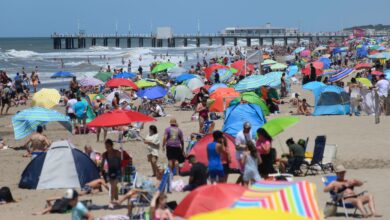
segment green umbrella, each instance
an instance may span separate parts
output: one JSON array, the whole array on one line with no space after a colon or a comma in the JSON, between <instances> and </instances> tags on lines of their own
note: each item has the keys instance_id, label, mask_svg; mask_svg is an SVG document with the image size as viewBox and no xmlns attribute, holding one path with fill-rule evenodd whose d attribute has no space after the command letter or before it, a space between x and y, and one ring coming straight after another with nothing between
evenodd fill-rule
<instances>
[{"instance_id":1,"label":"green umbrella","mask_svg":"<svg viewBox=\"0 0 390 220\"><path fill-rule=\"evenodd\" d=\"M166 63L161 63L156 65L151 72L153 74L166 70L175 66L175 64L170 62L164 62Z\"/></svg>"},{"instance_id":2,"label":"green umbrella","mask_svg":"<svg viewBox=\"0 0 390 220\"><path fill-rule=\"evenodd\" d=\"M140 88L152 87L157 85L157 82L153 82L145 80L139 80L135 82L135 83L139 89Z\"/></svg>"},{"instance_id":3,"label":"green umbrella","mask_svg":"<svg viewBox=\"0 0 390 220\"><path fill-rule=\"evenodd\" d=\"M238 70L232 67L231 66L230 70L233 74L238 72Z\"/></svg>"},{"instance_id":4,"label":"green umbrella","mask_svg":"<svg viewBox=\"0 0 390 220\"><path fill-rule=\"evenodd\" d=\"M260 64L263 65L270 65L278 63L274 60L268 59L267 59L265 60Z\"/></svg>"},{"instance_id":5,"label":"green umbrella","mask_svg":"<svg viewBox=\"0 0 390 220\"><path fill-rule=\"evenodd\" d=\"M284 117L280 117L272 119L262 126L263 129L267 131L268 134L272 137L274 137L279 134L283 132L284 130L300 121L301 120L297 117L290 116L286 116Z\"/></svg>"},{"instance_id":6,"label":"green umbrella","mask_svg":"<svg viewBox=\"0 0 390 220\"><path fill-rule=\"evenodd\" d=\"M108 81L112 76L112 73L110 72L100 72L98 73L93 77L100 80L104 82Z\"/></svg>"},{"instance_id":7,"label":"green umbrella","mask_svg":"<svg viewBox=\"0 0 390 220\"><path fill-rule=\"evenodd\" d=\"M277 63L272 65L271 64L271 69L274 70L280 70L288 68L287 67L287 65L281 63Z\"/></svg>"},{"instance_id":8,"label":"green umbrella","mask_svg":"<svg viewBox=\"0 0 390 220\"><path fill-rule=\"evenodd\" d=\"M254 92L245 92L241 94L242 99L250 103L255 104L261 107L262 110L265 115L268 116L269 114L269 110L265 102Z\"/></svg>"}]
</instances>

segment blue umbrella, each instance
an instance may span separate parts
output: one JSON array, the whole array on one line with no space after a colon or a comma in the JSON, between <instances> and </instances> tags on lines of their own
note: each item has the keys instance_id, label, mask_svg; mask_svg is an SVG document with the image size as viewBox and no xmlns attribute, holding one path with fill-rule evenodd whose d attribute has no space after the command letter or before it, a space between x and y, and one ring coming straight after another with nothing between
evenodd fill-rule
<instances>
[{"instance_id":1,"label":"blue umbrella","mask_svg":"<svg viewBox=\"0 0 390 220\"><path fill-rule=\"evenodd\" d=\"M73 73L69 72L65 72L59 71L61 72L57 72L52 75L51 78L71 78L75 76Z\"/></svg>"},{"instance_id":2,"label":"blue umbrella","mask_svg":"<svg viewBox=\"0 0 390 220\"><path fill-rule=\"evenodd\" d=\"M298 71L299 70L298 66L294 65L290 66L287 68L287 74L285 74L289 77L291 77L295 75Z\"/></svg>"},{"instance_id":3,"label":"blue umbrella","mask_svg":"<svg viewBox=\"0 0 390 220\"><path fill-rule=\"evenodd\" d=\"M280 87L281 83L281 79L283 72L272 72L264 75L265 77L265 82L267 83L266 85L271 87L273 88Z\"/></svg>"},{"instance_id":4,"label":"blue umbrella","mask_svg":"<svg viewBox=\"0 0 390 220\"><path fill-rule=\"evenodd\" d=\"M325 57L322 57L318 60L323 63L324 63L324 69L329 69L331 64L331 60L330 59Z\"/></svg>"},{"instance_id":5,"label":"blue umbrella","mask_svg":"<svg viewBox=\"0 0 390 220\"><path fill-rule=\"evenodd\" d=\"M138 75L134 73L125 72L121 72L123 73L116 74L116 75L112 77L115 78L126 78L126 79L130 78L134 78Z\"/></svg>"},{"instance_id":6,"label":"blue umbrella","mask_svg":"<svg viewBox=\"0 0 390 220\"><path fill-rule=\"evenodd\" d=\"M300 47L296 48L293 52L295 54L297 54L305 50L305 47Z\"/></svg>"},{"instance_id":7,"label":"blue umbrella","mask_svg":"<svg viewBox=\"0 0 390 220\"><path fill-rule=\"evenodd\" d=\"M160 86L153 86L155 87L150 87L141 89L137 91L137 96L140 97L146 97L146 98L151 100L158 99L163 97L167 94L167 90L164 88Z\"/></svg>"},{"instance_id":8,"label":"blue umbrella","mask_svg":"<svg viewBox=\"0 0 390 220\"><path fill-rule=\"evenodd\" d=\"M390 69L388 70L386 70L384 71L385 77L387 80L390 80Z\"/></svg>"},{"instance_id":9,"label":"blue umbrella","mask_svg":"<svg viewBox=\"0 0 390 220\"><path fill-rule=\"evenodd\" d=\"M68 128L70 124L70 118L54 110L44 108L40 107L31 107L33 108L26 109L18 113L12 117L12 122L14 130L14 135L16 140L22 139L27 136L36 131L37 126L46 124L53 121L64 122L63 125L67 125Z\"/></svg>"},{"instance_id":10,"label":"blue umbrella","mask_svg":"<svg viewBox=\"0 0 390 220\"><path fill-rule=\"evenodd\" d=\"M180 83L187 80L194 78L195 78L197 77L193 74L185 73L181 75L176 78L176 82Z\"/></svg>"},{"instance_id":11,"label":"blue umbrella","mask_svg":"<svg viewBox=\"0 0 390 220\"><path fill-rule=\"evenodd\" d=\"M213 84L208 90L209 94L210 93L214 92L217 88L227 88L227 85L222 83L216 83L218 84Z\"/></svg>"},{"instance_id":12,"label":"blue umbrella","mask_svg":"<svg viewBox=\"0 0 390 220\"><path fill-rule=\"evenodd\" d=\"M307 83L302 86L303 89L313 91L319 88L326 86L324 83L316 81L311 82Z\"/></svg>"}]
</instances>

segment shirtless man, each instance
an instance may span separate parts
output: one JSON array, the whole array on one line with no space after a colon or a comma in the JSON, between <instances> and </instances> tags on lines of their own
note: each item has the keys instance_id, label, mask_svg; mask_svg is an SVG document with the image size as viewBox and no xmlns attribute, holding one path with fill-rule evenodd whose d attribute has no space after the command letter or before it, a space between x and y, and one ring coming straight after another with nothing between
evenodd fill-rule
<instances>
[{"instance_id":1,"label":"shirtless man","mask_svg":"<svg viewBox=\"0 0 390 220\"><path fill-rule=\"evenodd\" d=\"M300 115L305 115L307 116L311 114L311 112L309 106L306 101L306 99L302 99L302 101L299 105L297 110L297 114Z\"/></svg>"},{"instance_id":2,"label":"shirtless man","mask_svg":"<svg viewBox=\"0 0 390 220\"><path fill-rule=\"evenodd\" d=\"M39 125L37 128L36 133L32 134L25 144L24 145L26 148L28 152L25 156L30 156L30 154L33 158L37 156L46 151L49 146L50 146L50 142L48 138L44 135L42 134L43 132L43 127Z\"/></svg>"},{"instance_id":3,"label":"shirtless man","mask_svg":"<svg viewBox=\"0 0 390 220\"><path fill-rule=\"evenodd\" d=\"M79 90L79 85L76 79L76 77L73 77L71 81L70 82L70 89L72 93L76 94Z\"/></svg>"},{"instance_id":4,"label":"shirtless man","mask_svg":"<svg viewBox=\"0 0 390 220\"><path fill-rule=\"evenodd\" d=\"M343 165L338 165L335 170L337 177L337 179L324 188L324 192L333 191L337 193L343 193L343 197L345 202L351 203L358 208L364 218L371 217L371 216L378 217L382 217L376 211L373 196L368 194L359 195L354 192L354 187L359 187L363 185L363 182L355 179L345 179L346 170ZM368 204L369 210L371 211L371 215L367 213L364 207L365 204Z\"/></svg>"}]
</instances>

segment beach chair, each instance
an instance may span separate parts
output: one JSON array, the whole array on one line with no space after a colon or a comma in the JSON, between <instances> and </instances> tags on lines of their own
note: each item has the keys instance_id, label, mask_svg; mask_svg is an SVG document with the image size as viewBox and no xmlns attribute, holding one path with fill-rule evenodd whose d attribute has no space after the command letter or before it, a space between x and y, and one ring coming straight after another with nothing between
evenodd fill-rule
<instances>
[{"instance_id":1,"label":"beach chair","mask_svg":"<svg viewBox=\"0 0 390 220\"><path fill-rule=\"evenodd\" d=\"M326 173L324 169L323 163L322 163L325 146L325 142L323 141L325 136L318 136L315 141L316 143L314 148L313 157L310 161L310 162L305 161L304 164L306 167L306 171L305 175L306 177L309 173L310 171L310 175L314 175L319 173L317 172L320 170L324 172L324 174Z\"/></svg>"},{"instance_id":2,"label":"beach chair","mask_svg":"<svg viewBox=\"0 0 390 220\"><path fill-rule=\"evenodd\" d=\"M337 151L337 145L333 144L326 144L325 146L323 158L322 163L325 170L330 172L334 172L334 166L333 164L336 159Z\"/></svg>"},{"instance_id":3,"label":"beach chair","mask_svg":"<svg viewBox=\"0 0 390 220\"><path fill-rule=\"evenodd\" d=\"M143 192L137 193L136 197L128 200L128 206L132 205L131 213L129 213L128 212L130 219L144 220L148 220L147 213L144 211L150 207L151 200L153 196L153 192L151 191L146 190ZM136 175L134 180L133 189L141 187L142 183L140 184L137 182L143 182L142 178L140 178Z\"/></svg>"},{"instance_id":4,"label":"beach chair","mask_svg":"<svg viewBox=\"0 0 390 220\"><path fill-rule=\"evenodd\" d=\"M357 208L350 203L345 202L343 198L343 193L337 193L330 191L329 193L332 200L337 206L338 207L343 207L345 217L347 218L349 217L348 210L349 209L354 209L354 211L353 215L356 215L357 209ZM336 180L337 176L333 175L329 176L324 176L322 177L322 181L324 184L324 186L327 186L332 182Z\"/></svg>"}]
</instances>

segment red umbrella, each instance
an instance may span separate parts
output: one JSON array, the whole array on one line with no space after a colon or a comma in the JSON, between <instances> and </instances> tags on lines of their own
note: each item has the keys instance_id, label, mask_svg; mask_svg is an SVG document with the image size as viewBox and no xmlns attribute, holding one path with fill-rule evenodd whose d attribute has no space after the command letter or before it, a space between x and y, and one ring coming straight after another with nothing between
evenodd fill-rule
<instances>
[{"instance_id":1,"label":"red umbrella","mask_svg":"<svg viewBox=\"0 0 390 220\"><path fill-rule=\"evenodd\" d=\"M315 61L315 62L310 63L313 64L314 68L316 69L316 73L317 75L321 75L323 73L324 63L319 61ZM302 74L306 75L310 75L311 69L311 68L310 64L308 64L304 67L306 68L303 68L301 72L302 72Z\"/></svg>"},{"instance_id":2,"label":"red umbrella","mask_svg":"<svg viewBox=\"0 0 390 220\"><path fill-rule=\"evenodd\" d=\"M198 94L199 93L201 88L205 88L207 91L211 86L210 85L206 85L195 89L192 91L194 94Z\"/></svg>"},{"instance_id":3,"label":"red umbrella","mask_svg":"<svg viewBox=\"0 0 390 220\"><path fill-rule=\"evenodd\" d=\"M383 75L383 72L379 71L375 70L377 71L372 71L371 74L374 75Z\"/></svg>"},{"instance_id":4,"label":"red umbrella","mask_svg":"<svg viewBox=\"0 0 390 220\"><path fill-rule=\"evenodd\" d=\"M205 75L206 73L206 77L209 81L212 74L215 70L222 69L230 69L229 67L222 65L218 64L215 64L211 65L211 66L204 69Z\"/></svg>"},{"instance_id":5,"label":"red umbrella","mask_svg":"<svg viewBox=\"0 0 390 220\"><path fill-rule=\"evenodd\" d=\"M355 68L356 70L363 69L368 69L372 68L372 65L368 63L360 63L356 65Z\"/></svg>"},{"instance_id":6,"label":"red umbrella","mask_svg":"<svg viewBox=\"0 0 390 220\"><path fill-rule=\"evenodd\" d=\"M138 88L136 84L130 80L122 78L114 78L116 79L112 79L106 82L106 86L111 87L109 88L126 87L130 87L134 89L134 90L138 90Z\"/></svg>"},{"instance_id":7,"label":"red umbrella","mask_svg":"<svg viewBox=\"0 0 390 220\"><path fill-rule=\"evenodd\" d=\"M132 111L119 110L115 110L101 115L92 120L91 122L86 125L89 127L109 127L122 126L126 126L132 123L137 122L148 122L155 121L155 119L153 118L138 112Z\"/></svg>"},{"instance_id":8,"label":"red umbrella","mask_svg":"<svg viewBox=\"0 0 390 220\"><path fill-rule=\"evenodd\" d=\"M207 134L195 144L190 152L190 154L195 155L198 161L206 165L207 167L208 163L207 150L207 145L212 142L213 142L213 138L212 134ZM229 150L231 157L231 162L229 165L230 169L237 170L239 169L239 164L235 156L236 152L235 147L235 139L231 136L225 133L223 134L227 141L227 146ZM186 160L183 166L180 171L182 173L187 173L190 171L191 167L187 160Z\"/></svg>"},{"instance_id":9,"label":"red umbrella","mask_svg":"<svg viewBox=\"0 0 390 220\"><path fill-rule=\"evenodd\" d=\"M246 191L245 187L235 184L217 184L215 185L205 185L198 188L193 191L186 196L180 203L176 208L173 213L175 216L179 216L185 218L198 214L212 211L229 207Z\"/></svg>"},{"instance_id":10,"label":"red umbrella","mask_svg":"<svg viewBox=\"0 0 390 220\"><path fill-rule=\"evenodd\" d=\"M246 71L245 68L245 60L239 60L237 61L232 64L231 63L231 67L236 69L239 71L235 74L240 75L244 75L248 74L247 71L252 71L253 73L254 69L254 65L252 64L246 63Z\"/></svg>"}]
</instances>

